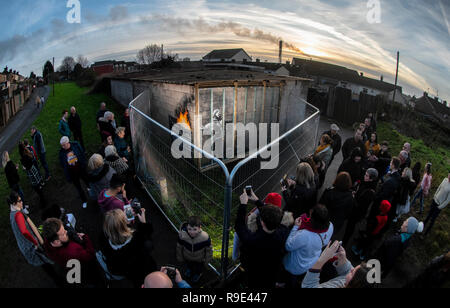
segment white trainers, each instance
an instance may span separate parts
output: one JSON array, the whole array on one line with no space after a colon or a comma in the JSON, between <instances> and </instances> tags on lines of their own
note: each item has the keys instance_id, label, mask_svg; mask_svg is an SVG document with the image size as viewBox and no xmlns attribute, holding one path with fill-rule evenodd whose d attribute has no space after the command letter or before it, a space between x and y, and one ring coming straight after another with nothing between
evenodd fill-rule
<instances>
[{"instance_id":1,"label":"white trainers","mask_svg":"<svg viewBox=\"0 0 450 308\"><path fill-rule=\"evenodd\" d=\"M87 207L87 202L84 202L82 206L85 210Z\"/></svg>"}]
</instances>

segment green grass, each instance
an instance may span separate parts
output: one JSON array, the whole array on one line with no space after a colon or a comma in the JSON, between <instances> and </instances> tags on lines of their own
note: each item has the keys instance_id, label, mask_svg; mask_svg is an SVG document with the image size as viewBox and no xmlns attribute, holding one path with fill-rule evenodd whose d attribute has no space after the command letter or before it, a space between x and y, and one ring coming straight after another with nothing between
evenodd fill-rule
<instances>
[{"instance_id":1,"label":"green grass","mask_svg":"<svg viewBox=\"0 0 450 308\"><path fill-rule=\"evenodd\" d=\"M73 83L61 83L56 85L54 98L51 93L41 113L34 123L25 123L30 127L34 124L43 135L46 151L46 156L50 171L53 178L48 185L56 185L65 179L62 169L59 164L58 154L60 147L59 143L61 136L58 130L58 124L61 117L62 110L67 109L69 111L71 106L75 106L82 121L82 130L87 157L96 152L100 146L100 137L96 125L96 114L102 101L106 103L108 109L114 112L118 126L119 126L124 108L113 101L105 95L101 94L86 95L87 88L80 88ZM3 170L0 174L0 201L5 206L0 206L0 233L3 235L0 239L0 251L2 251L2 260L0 263L0 286L7 285L9 269L14 266L15 261L11 258L17 256L16 251L20 254L10 227L9 216L10 211L5 201L10 192ZM25 173L20 166L19 170L20 180L20 184L24 192L28 204L36 203L35 197ZM11 160L16 164L20 162L17 147L10 154ZM28 138L32 143L29 128L21 139ZM33 221L37 224L41 221Z\"/></svg>"},{"instance_id":2,"label":"green grass","mask_svg":"<svg viewBox=\"0 0 450 308\"><path fill-rule=\"evenodd\" d=\"M389 148L392 156L397 156L402 148L405 142L411 143L411 151L412 167L417 162L421 162L422 168L421 174L423 175L425 163L432 162L432 184L429 196L424 200L425 216L418 216L413 212L414 216L422 220L426 218L434 194L444 178L446 178L450 169L450 156L449 158L450 149L440 146L434 145L428 146L421 140L412 138L401 134L392 127L389 123L381 122L377 128L379 142L386 140L389 142ZM427 262L432 258L450 250L449 232L450 228L449 209L447 208L442 211L428 237L419 243L413 250L416 251L417 259L422 264ZM416 206L413 210L418 209L418 201L416 201Z\"/></svg>"}]
</instances>

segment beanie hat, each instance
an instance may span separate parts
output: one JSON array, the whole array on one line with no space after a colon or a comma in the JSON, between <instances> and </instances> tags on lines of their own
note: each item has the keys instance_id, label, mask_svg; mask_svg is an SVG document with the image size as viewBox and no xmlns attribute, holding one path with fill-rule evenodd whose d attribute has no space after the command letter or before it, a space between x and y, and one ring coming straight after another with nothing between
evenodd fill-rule
<instances>
[{"instance_id":1,"label":"beanie hat","mask_svg":"<svg viewBox=\"0 0 450 308\"><path fill-rule=\"evenodd\" d=\"M412 217L411 217L406 221L408 221L407 226L407 233L412 234L417 233L415 232L420 233L423 231L424 227L424 226L423 222L419 222L416 218Z\"/></svg>"},{"instance_id":2,"label":"beanie hat","mask_svg":"<svg viewBox=\"0 0 450 308\"><path fill-rule=\"evenodd\" d=\"M391 205L389 201L387 200L383 200L380 205L380 210L382 214L387 214L391 208Z\"/></svg>"},{"instance_id":3,"label":"beanie hat","mask_svg":"<svg viewBox=\"0 0 450 308\"><path fill-rule=\"evenodd\" d=\"M276 193L269 193L265 199L264 202L265 205L270 204L275 206L279 208L281 208L282 202L282 198L280 194Z\"/></svg>"},{"instance_id":4,"label":"beanie hat","mask_svg":"<svg viewBox=\"0 0 450 308\"><path fill-rule=\"evenodd\" d=\"M60 140L60 144L62 145L70 142L69 138L67 136L63 136Z\"/></svg>"}]
</instances>

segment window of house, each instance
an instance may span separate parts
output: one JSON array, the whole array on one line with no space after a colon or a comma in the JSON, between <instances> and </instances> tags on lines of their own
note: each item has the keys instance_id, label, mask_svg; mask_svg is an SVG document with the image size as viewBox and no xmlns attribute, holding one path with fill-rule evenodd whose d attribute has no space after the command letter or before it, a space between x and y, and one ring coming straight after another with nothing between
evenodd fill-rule
<instances>
[{"instance_id":1,"label":"window of house","mask_svg":"<svg viewBox=\"0 0 450 308\"><path fill-rule=\"evenodd\" d=\"M363 88L363 93L367 93L366 94L368 93L368 89L367 88Z\"/></svg>"}]
</instances>

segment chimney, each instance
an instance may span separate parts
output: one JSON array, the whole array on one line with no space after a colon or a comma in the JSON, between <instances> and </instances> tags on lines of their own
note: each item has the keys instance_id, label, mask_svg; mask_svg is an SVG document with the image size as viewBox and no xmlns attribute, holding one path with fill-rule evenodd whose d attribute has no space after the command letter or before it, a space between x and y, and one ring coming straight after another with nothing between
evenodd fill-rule
<instances>
[{"instance_id":1,"label":"chimney","mask_svg":"<svg viewBox=\"0 0 450 308\"><path fill-rule=\"evenodd\" d=\"M360 74L361 78L362 77L364 76L362 71Z\"/></svg>"},{"instance_id":2,"label":"chimney","mask_svg":"<svg viewBox=\"0 0 450 308\"><path fill-rule=\"evenodd\" d=\"M381 81L383 82L384 79L383 75L381 75L380 80Z\"/></svg>"},{"instance_id":3,"label":"chimney","mask_svg":"<svg viewBox=\"0 0 450 308\"><path fill-rule=\"evenodd\" d=\"M256 63L260 63L260 59L257 58L256 61Z\"/></svg>"},{"instance_id":4,"label":"chimney","mask_svg":"<svg viewBox=\"0 0 450 308\"><path fill-rule=\"evenodd\" d=\"M279 62L281 65L282 61L282 56L283 42L284 41L280 40L279 45Z\"/></svg>"},{"instance_id":5,"label":"chimney","mask_svg":"<svg viewBox=\"0 0 450 308\"><path fill-rule=\"evenodd\" d=\"M290 65L290 61L286 61L286 65Z\"/></svg>"}]
</instances>

